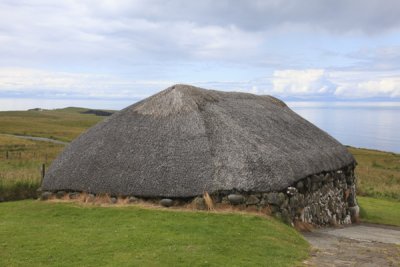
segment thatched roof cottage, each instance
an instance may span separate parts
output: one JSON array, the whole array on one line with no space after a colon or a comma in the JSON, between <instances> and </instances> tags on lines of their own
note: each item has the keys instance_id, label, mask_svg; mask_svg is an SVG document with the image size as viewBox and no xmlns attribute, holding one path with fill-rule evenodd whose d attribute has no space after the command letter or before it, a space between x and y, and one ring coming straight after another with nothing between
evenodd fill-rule
<instances>
[{"instance_id":1,"label":"thatched roof cottage","mask_svg":"<svg viewBox=\"0 0 400 267\"><path fill-rule=\"evenodd\" d=\"M222 199L233 194L242 194L244 205L250 196L258 199L257 205L264 201L266 205L277 206L276 213L288 213L288 217L321 224L333 219L339 222L349 221L349 203L345 196L348 189L354 193L354 172L355 160L345 147L332 137L295 113L281 101L271 96L262 96L244 93L208 90L186 85L175 85L116 113L93 127L73 141L53 163L43 181L42 189L53 192L63 190L151 198L190 198L201 196L205 191ZM324 194L339 204L333 206L340 211L329 208L329 216L321 216L312 208L327 204L322 203L311 205L306 202L322 202L314 197L327 188ZM303 210L292 215L290 200L299 197L293 205ZM311 207L308 213L306 207Z\"/></svg>"}]
</instances>

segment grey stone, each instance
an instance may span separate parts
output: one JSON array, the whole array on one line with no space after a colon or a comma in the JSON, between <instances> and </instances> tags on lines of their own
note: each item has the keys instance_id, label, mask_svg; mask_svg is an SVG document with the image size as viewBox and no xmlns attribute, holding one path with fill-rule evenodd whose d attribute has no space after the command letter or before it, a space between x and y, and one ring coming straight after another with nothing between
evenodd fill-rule
<instances>
[{"instance_id":1,"label":"grey stone","mask_svg":"<svg viewBox=\"0 0 400 267\"><path fill-rule=\"evenodd\" d=\"M348 203L349 207L352 207L357 206L356 194L356 190L355 185L353 185L348 189L350 189L350 193L348 199Z\"/></svg>"},{"instance_id":2,"label":"grey stone","mask_svg":"<svg viewBox=\"0 0 400 267\"><path fill-rule=\"evenodd\" d=\"M257 196L253 195L251 195L247 198L246 203L246 205L255 205L259 203L260 201L260 200Z\"/></svg>"},{"instance_id":3,"label":"grey stone","mask_svg":"<svg viewBox=\"0 0 400 267\"><path fill-rule=\"evenodd\" d=\"M299 190L302 190L304 187L304 185L302 181L300 181L296 184L296 188Z\"/></svg>"},{"instance_id":4,"label":"grey stone","mask_svg":"<svg viewBox=\"0 0 400 267\"><path fill-rule=\"evenodd\" d=\"M47 192L43 192L40 197L40 200L49 200L47 199L51 198L52 194L53 193L49 192L45 191Z\"/></svg>"},{"instance_id":5,"label":"grey stone","mask_svg":"<svg viewBox=\"0 0 400 267\"><path fill-rule=\"evenodd\" d=\"M165 207L171 207L173 205L173 201L172 199L164 198L166 199L162 199L160 202L161 205Z\"/></svg>"},{"instance_id":6,"label":"grey stone","mask_svg":"<svg viewBox=\"0 0 400 267\"><path fill-rule=\"evenodd\" d=\"M222 198L224 197L220 196L222 195L216 194L212 196L213 202L216 203L221 203L222 202Z\"/></svg>"},{"instance_id":7,"label":"grey stone","mask_svg":"<svg viewBox=\"0 0 400 267\"><path fill-rule=\"evenodd\" d=\"M285 198L283 202L280 206L283 210L283 208L288 208L289 204L289 199L287 198Z\"/></svg>"},{"instance_id":8,"label":"grey stone","mask_svg":"<svg viewBox=\"0 0 400 267\"><path fill-rule=\"evenodd\" d=\"M280 206L284 203L285 199L286 198L284 194L280 192L281 193L272 192L267 194L267 203L275 205Z\"/></svg>"},{"instance_id":9,"label":"grey stone","mask_svg":"<svg viewBox=\"0 0 400 267\"><path fill-rule=\"evenodd\" d=\"M244 203L245 199L242 195L238 194L232 194L228 195L228 197L229 202L233 205L236 205Z\"/></svg>"},{"instance_id":10,"label":"grey stone","mask_svg":"<svg viewBox=\"0 0 400 267\"><path fill-rule=\"evenodd\" d=\"M196 197L192 202L193 206L197 209L201 210L205 210L207 208L206 205L205 201L203 197Z\"/></svg>"},{"instance_id":11,"label":"grey stone","mask_svg":"<svg viewBox=\"0 0 400 267\"><path fill-rule=\"evenodd\" d=\"M75 192L71 192L73 193L69 193L69 198L71 199L75 199L79 198L80 194L81 193Z\"/></svg>"},{"instance_id":12,"label":"grey stone","mask_svg":"<svg viewBox=\"0 0 400 267\"><path fill-rule=\"evenodd\" d=\"M348 215L344 218L343 223L344 224L351 224L352 220L351 222L351 217L352 216Z\"/></svg>"},{"instance_id":13,"label":"grey stone","mask_svg":"<svg viewBox=\"0 0 400 267\"><path fill-rule=\"evenodd\" d=\"M307 180L307 186L306 184L307 189L311 189L312 183L312 181L310 177L307 177L306 182Z\"/></svg>"},{"instance_id":14,"label":"grey stone","mask_svg":"<svg viewBox=\"0 0 400 267\"><path fill-rule=\"evenodd\" d=\"M118 201L119 200L115 197L111 197L110 199L110 203L112 204L116 204Z\"/></svg>"},{"instance_id":15,"label":"grey stone","mask_svg":"<svg viewBox=\"0 0 400 267\"><path fill-rule=\"evenodd\" d=\"M288 187L287 189L287 193L290 197L291 196L295 195L298 191L295 187Z\"/></svg>"},{"instance_id":16,"label":"grey stone","mask_svg":"<svg viewBox=\"0 0 400 267\"><path fill-rule=\"evenodd\" d=\"M333 180L333 176L329 173L327 173L324 178L324 180L328 182L332 182Z\"/></svg>"},{"instance_id":17,"label":"grey stone","mask_svg":"<svg viewBox=\"0 0 400 267\"><path fill-rule=\"evenodd\" d=\"M230 202L227 196L225 196L221 199L221 203L224 204L230 204Z\"/></svg>"},{"instance_id":18,"label":"grey stone","mask_svg":"<svg viewBox=\"0 0 400 267\"><path fill-rule=\"evenodd\" d=\"M128 203L135 203L139 201L139 199L133 196L130 196L128 199Z\"/></svg>"},{"instance_id":19,"label":"grey stone","mask_svg":"<svg viewBox=\"0 0 400 267\"><path fill-rule=\"evenodd\" d=\"M281 212L282 219L285 223L289 224L292 223L292 219L291 219L289 211L287 209L283 209Z\"/></svg>"},{"instance_id":20,"label":"grey stone","mask_svg":"<svg viewBox=\"0 0 400 267\"><path fill-rule=\"evenodd\" d=\"M56 194L56 198L59 199L63 198L66 194L66 192L64 191L58 191Z\"/></svg>"},{"instance_id":21,"label":"grey stone","mask_svg":"<svg viewBox=\"0 0 400 267\"><path fill-rule=\"evenodd\" d=\"M337 225L338 223L338 221L335 214L330 218L329 224L333 226Z\"/></svg>"},{"instance_id":22,"label":"grey stone","mask_svg":"<svg viewBox=\"0 0 400 267\"><path fill-rule=\"evenodd\" d=\"M312 183L311 191L313 192L317 191L320 187L319 183Z\"/></svg>"},{"instance_id":23,"label":"grey stone","mask_svg":"<svg viewBox=\"0 0 400 267\"><path fill-rule=\"evenodd\" d=\"M300 202L300 198L296 195L292 196L289 200L289 206L295 208L299 207L301 203Z\"/></svg>"},{"instance_id":24,"label":"grey stone","mask_svg":"<svg viewBox=\"0 0 400 267\"><path fill-rule=\"evenodd\" d=\"M359 218L359 214L360 210L358 205L356 206L354 206L349 208L351 219L352 222L357 222Z\"/></svg>"},{"instance_id":25,"label":"grey stone","mask_svg":"<svg viewBox=\"0 0 400 267\"><path fill-rule=\"evenodd\" d=\"M312 183L319 183L320 181L320 176L316 175L312 175L311 178Z\"/></svg>"},{"instance_id":26,"label":"grey stone","mask_svg":"<svg viewBox=\"0 0 400 267\"><path fill-rule=\"evenodd\" d=\"M266 207L267 203L265 199L262 199L258 204L258 206L264 208L262 207Z\"/></svg>"},{"instance_id":27,"label":"grey stone","mask_svg":"<svg viewBox=\"0 0 400 267\"><path fill-rule=\"evenodd\" d=\"M92 203L90 202L95 202L95 195L93 194L88 194L86 200L87 202Z\"/></svg>"},{"instance_id":28,"label":"grey stone","mask_svg":"<svg viewBox=\"0 0 400 267\"><path fill-rule=\"evenodd\" d=\"M270 207L271 211L273 214L279 212L280 212L281 209L277 206L273 205L271 206Z\"/></svg>"}]
</instances>

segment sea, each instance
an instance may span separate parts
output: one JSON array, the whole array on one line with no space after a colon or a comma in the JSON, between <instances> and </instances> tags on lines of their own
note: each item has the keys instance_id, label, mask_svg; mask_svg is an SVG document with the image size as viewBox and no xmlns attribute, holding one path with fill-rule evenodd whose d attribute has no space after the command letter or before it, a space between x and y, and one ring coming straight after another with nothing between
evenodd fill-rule
<instances>
[{"instance_id":1,"label":"sea","mask_svg":"<svg viewBox=\"0 0 400 267\"><path fill-rule=\"evenodd\" d=\"M291 109L332 136L343 144L355 147L364 148L400 153L400 102L301 102L298 101L294 102L285 102Z\"/></svg>"}]
</instances>

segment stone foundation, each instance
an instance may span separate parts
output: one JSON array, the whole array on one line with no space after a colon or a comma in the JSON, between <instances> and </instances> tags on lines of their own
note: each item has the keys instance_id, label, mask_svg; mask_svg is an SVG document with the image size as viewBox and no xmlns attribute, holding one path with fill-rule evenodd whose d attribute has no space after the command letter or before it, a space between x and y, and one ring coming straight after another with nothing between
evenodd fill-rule
<instances>
[{"instance_id":1,"label":"stone foundation","mask_svg":"<svg viewBox=\"0 0 400 267\"><path fill-rule=\"evenodd\" d=\"M297 182L283 191L279 192L241 192L233 190L229 191L220 191L211 193L212 202L216 205L232 205L244 209L248 208L269 213L292 225L297 222L303 222L315 225L326 225L349 224L358 220L359 209L356 199L356 179L354 175L354 169L355 165L350 165L337 171L325 172L309 176ZM141 200L159 203L161 205L166 207L186 205L190 203L192 207L199 209L208 209L203 196L193 198L177 199L162 198L156 199L146 199L130 196L127 203L132 203ZM44 192L41 199L45 200L50 198L51 192ZM68 194L64 191L54 192L55 197L59 198L59 195ZM69 192L70 199L74 199L78 192ZM118 200L117 196L110 196L113 201L109 204L115 204ZM131 201L132 197L136 201Z\"/></svg>"},{"instance_id":2,"label":"stone foundation","mask_svg":"<svg viewBox=\"0 0 400 267\"><path fill-rule=\"evenodd\" d=\"M358 220L359 209L356 199L356 179L354 175L354 164L336 171L326 172L309 176L297 182L283 191L279 192L258 193L240 192L218 192L212 194L213 201L217 203L247 206L245 207L253 206L260 210L266 207L275 216L281 218L287 223L292 224L297 221L318 225L326 225L349 224ZM195 203L200 209L203 205L199 205L201 198L196 198Z\"/></svg>"}]
</instances>

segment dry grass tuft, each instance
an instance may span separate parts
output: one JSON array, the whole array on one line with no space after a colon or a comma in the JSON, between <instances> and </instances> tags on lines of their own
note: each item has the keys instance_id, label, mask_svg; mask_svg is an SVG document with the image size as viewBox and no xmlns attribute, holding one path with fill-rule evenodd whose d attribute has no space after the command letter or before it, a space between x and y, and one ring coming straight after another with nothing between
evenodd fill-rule
<instances>
[{"instance_id":1,"label":"dry grass tuft","mask_svg":"<svg viewBox=\"0 0 400 267\"><path fill-rule=\"evenodd\" d=\"M213 201L209 194L206 191L203 195L204 200L208 210L214 210L214 206Z\"/></svg>"},{"instance_id":2,"label":"dry grass tuft","mask_svg":"<svg viewBox=\"0 0 400 267\"><path fill-rule=\"evenodd\" d=\"M111 198L109 194L103 193L105 194L100 194L96 195L95 202L95 203L100 204L110 204L111 202Z\"/></svg>"},{"instance_id":3,"label":"dry grass tuft","mask_svg":"<svg viewBox=\"0 0 400 267\"><path fill-rule=\"evenodd\" d=\"M312 224L300 221L294 221L294 225L295 229L301 232L311 232L314 228Z\"/></svg>"}]
</instances>

